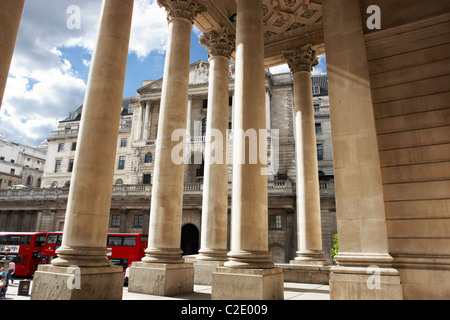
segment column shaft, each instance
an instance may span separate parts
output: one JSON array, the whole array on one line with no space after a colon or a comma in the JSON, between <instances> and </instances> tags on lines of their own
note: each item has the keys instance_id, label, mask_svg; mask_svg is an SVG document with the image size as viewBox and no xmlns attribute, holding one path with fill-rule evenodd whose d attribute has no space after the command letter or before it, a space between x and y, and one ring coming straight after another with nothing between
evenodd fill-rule
<instances>
[{"instance_id":1,"label":"column shaft","mask_svg":"<svg viewBox=\"0 0 450 320\"><path fill-rule=\"evenodd\" d=\"M180 248L184 174L184 162L176 164L172 158L172 151L180 142L171 140L173 132L178 129L186 129L189 78L190 44L192 21L187 18L178 16L171 16L169 22L169 31L162 92L161 98L155 166L154 183L152 194L149 233L149 244L142 262L165 263L179 263L183 262ZM170 4L166 4L167 8L170 8ZM185 136L181 143L185 143Z\"/></svg>"},{"instance_id":2,"label":"column shaft","mask_svg":"<svg viewBox=\"0 0 450 320\"><path fill-rule=\"evenodd\" d=\"M2 103L4 91L5 89L9 71L12 58L16 41L20 23L25 1L26 0L4 0L0 2L0 80L0 109Z\"/></svg>"},{"instance_id":3,"label":"column shaft","mask_svg":"<svg viewBox=\"0 0 450 320\"><path fill-rule=\"evenodd\" d=\"M110 0L103 3L96 47L93 57L83 109L82 117L68 201L62 246L58 250L59 257L52 261L52 265L65 266L75 265L80 266L96 266L111 265L106 256L106 246L115 161L123 91L134 0Z\"/></svg>"},{"instance_id":4,"label":"column shaft","mask_svg":"<svg viewBox=\"0 0 450 320\"><path fill-rule=\"evenodd\" d=\"M268 207L267 176L262 173L267 167L267 142L266 135L264 49L262 16L260 0L237 0L236 68L235 89L236 96L233 150L233 187L232 194L231 251L228 255L230 260L224 264L228 267L245 268L273 268L268 250ZM252 135L258 137L252 140ZM251 136L246 138L245 133ZM259 152L255 153L255 147Z\"/></svg>"},{"instance_id":5,"label":"column shaft","mask_svg":"<svg viewBox=\"0 0 450 320\"><path fill-rule=\"evenodd\" d=\"M203 193L201 247L198 259L205 260L222 261L226 260L227 244L228 178L228 167L226 156L228 117L229 87L229 68L230 56L235 46L235 38L226 31L221 29L221 32L212 32L206 37L202 37L201 43L207 46L210 57L210 73L209 78L207 120L205 147L205 164Z\"/></svg>"}]
</instances>

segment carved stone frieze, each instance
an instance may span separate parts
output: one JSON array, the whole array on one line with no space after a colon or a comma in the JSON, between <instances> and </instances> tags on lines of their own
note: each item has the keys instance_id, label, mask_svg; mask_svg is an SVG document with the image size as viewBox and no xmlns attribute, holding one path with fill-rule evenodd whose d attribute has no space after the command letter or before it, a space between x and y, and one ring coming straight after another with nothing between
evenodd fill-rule
<instances>
[{"instance_id":1,"label":"carved stone frieze","mask_svg":"<svg viewBox=\"0 0 450 320\"><path fill-rule=\"evenodd\" d=\"M165 8L168 16L168 20L178 17L184 18L188 20L193 23L196 16L202 12L206 11L206 7L200 4L198 4L197 0L158 0L158 5Z\"/></svg>"},{"instance_id":2,"label":"carved stone frieze","mask_svg":"<svg viewBox=\"0 0 450 320\"><path fill-rule=\"evenodd\" d=\"M294 50L284 51L283 54L284 59L293 73L300 71L306 71L311 72L314 67L318 64L318 60L316 55L316 51L312 49L311 44L307 44L301 48L298 48Z\"/></svg>"},{"instance_id":3,"label":"carved stone frieze","mask_svg":"<svg viewBox=\"0 0 450 320\"><path fill-rule=\"evenodd\" d=\"M229 33L226 28L223 28L219 30L214 30L200 37L200 44L206 47L208 52L208 56L224 56L230 59L232 54L235 49L235 36Z\"/></svg>"}]
</instances>

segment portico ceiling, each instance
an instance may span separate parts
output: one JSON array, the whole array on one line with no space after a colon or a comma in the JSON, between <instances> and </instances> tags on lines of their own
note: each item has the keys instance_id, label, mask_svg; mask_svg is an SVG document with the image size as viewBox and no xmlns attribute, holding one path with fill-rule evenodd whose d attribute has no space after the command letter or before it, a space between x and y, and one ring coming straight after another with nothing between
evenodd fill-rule
<instances>
[{"instance_id":1,"label":"portico ceiling","mask_svg":"<svg viewBox=\"0 0 450 320\"><path fill-rule=\"evenodd\" d=\"M303 46L310 42L319 54L323 54L324 52L322 25L322 13L321 0L262 0L262 8L264 33L265 53L265 59L266 67L270 67L285 63L281 52ZM227 27L231 33L236 33L236 2L232 0L199 0L199 2L207 7L207 10L196 18L195 25L204 33L223 27Z\"/></svg>"}]
</instances>

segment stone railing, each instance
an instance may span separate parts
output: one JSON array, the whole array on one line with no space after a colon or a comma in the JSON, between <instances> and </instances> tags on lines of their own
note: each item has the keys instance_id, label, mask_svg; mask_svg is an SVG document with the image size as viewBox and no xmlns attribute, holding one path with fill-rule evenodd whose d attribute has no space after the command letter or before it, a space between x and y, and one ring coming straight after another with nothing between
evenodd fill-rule
<instances>
[{"instance_id":1,"label":"stone railing","mask_svg":"<svg viewBox=\"0 0 450 320\"><path fill-rule=\"evenodd\" d=\"M15 201L38 200L50 200L67 199L69 191L69 188L35 188L37 189L5 190L0 190L0 201ZM149 196L152 191L152 185L136 184L138 185L114 185L112 188L112 196L115 197L140 196ZM269 194L292 194L294 191L292 183L289 179L285 181L268 181L268 190ZM184 183L184 193L202 195L203 191L203 183L200 182ZM229 181L228 188L230 193L232 189L232 183ZM328 186L321 188L325 190Z\"/></svg>"}]
</instances>

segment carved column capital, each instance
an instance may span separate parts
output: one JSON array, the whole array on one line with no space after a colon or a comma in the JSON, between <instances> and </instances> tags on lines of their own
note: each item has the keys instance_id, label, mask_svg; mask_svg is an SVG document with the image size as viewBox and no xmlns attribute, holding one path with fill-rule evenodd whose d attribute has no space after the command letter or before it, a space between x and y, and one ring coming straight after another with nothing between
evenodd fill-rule
<instances>
[{"instance_id":1,"label":"carved column capital","mask_svg":"<svg viewBox=\"0 0 450 320\"><path fill-rule=\"evenodd\" d=\"M188 20L193 24L196 15L202 12L206 11L206 7L202 5L198 4L197 0L157 0L159 6L164 7L167 13L169 22L173 18L179 17L184 18Z\"/></svg>"},{"instance_id":2,"label":"carved column capital","mask_svg":"<svg viewBox=\"0 0 450 320\"><path fill-rule=\"evenodd\" d=\"M312 49L312 44L308 44L304 46L293 50L285 51L283 53L284 60L285 60L291 70L292 74L301 71L306 71L311 72L314 67L318 64L318 60L316 55L316 51Z\"/></svg>"},{"instance_id":3,"label":"carved column capital","mask_svg":"<svg viewBox=\"0 0 450 320\"><path fill-rule=\"evenodd\" d=\"M223 56L229 59L231 58L231 56L235 49L235 36L229 33L226 28L223 28L219 30L214 30L200 37L200 44L206 47L208 52L208 56Z\"/></svg>"}]
</instances>

